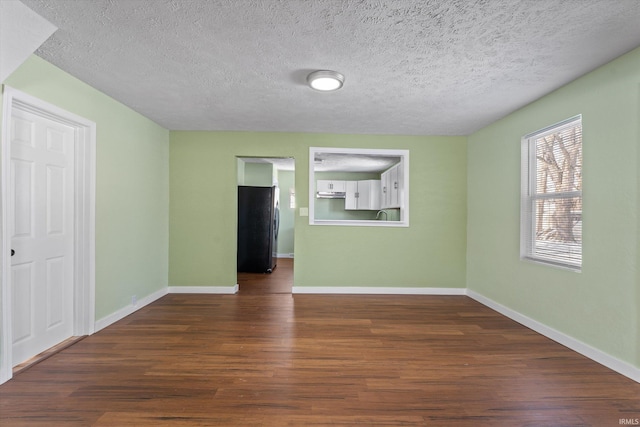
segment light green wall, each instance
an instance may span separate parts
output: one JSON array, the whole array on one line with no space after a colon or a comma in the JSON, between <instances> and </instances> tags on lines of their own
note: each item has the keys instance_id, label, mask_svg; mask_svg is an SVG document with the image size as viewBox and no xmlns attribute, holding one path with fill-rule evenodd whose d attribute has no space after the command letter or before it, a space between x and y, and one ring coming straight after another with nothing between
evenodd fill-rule
<instances>
[{"instance_id":1,"label":"light green wall","mask_svg":"<svg viewBox=\"0 0 640 427\"><path fill-rule=\"evenodd\" d=\"M236 156L277 157L294 157L296 161L295 183L298 206L308 208L308 151L310 146L410 149L410 228L398 228L335 226L309 226L307 217L295 216L295 256L294 285L299 286L368 286L465 287L466 212L466 137L429 137L284 133L218 132L171 131L170 162L170 257L169 284L176 286L230 286L236 283Z\"/></svg>"},{"instance_id":2,"label":"light green wall","mask_svg":"<svg viewBox=\"0 0 640 427\"><path fill-rule=\"evenodd\" d=\"M237 184L240 185L245 185L245 163L242 159L238 158L237 161Z\"/></svg>"},{"instance_id":3,"label":"light green wall","mask_svg":"<svg viewBox=\"0 0 640 427\"><path fill-rule=\"evenodd\" d=\"M272 164L249 163L245 162L244 169L244 185L249 186L272 186L274 179L274 169Z\"/></svg>"},{"instance_id":4,"label":"light green wall","mask_svg":"<svg viewBox=\"0 0 640 427\"><path fill-rule=\"evenodd\" d=\"M136 295L139 299L167 286L168 268L168 238L169 132L153 122L36 56L32 56L4 82L6 84L92 121L97 124L96 253L96 319L100 319L130 304L132 295Z\"/></svg>"},{"instance_id":5,"label":"light green wall","mask_svg":"<svg viewBox=\"0 0 640 427\"><path fill-rule=\"evenodd\" d=\"M638 223L640 179L638 175L640 135L638 128L639 117L640 49L635 50L468 137L468 217L467 280L468 288L531 318L627 362L640 366L640 325ZM578 114L583 114L584 199L583 258L582 273L577 273L519 260L520 139L524 135Z\"/></svg>"},{"instance_id":6,"label":"light green wall","mask_svg":"<svg viewBox=\"0 0 640 427\"><path fill-rule=\"evenodd\" d=\"M290 188L295 188L295 173L291 171L278 170L278 183L280 190L280 225L278 239L278 254L289 254L294 253L295 222L295 214L296 210L290 207L289 198L289 192Z\"/></svg>"}]
</instances>

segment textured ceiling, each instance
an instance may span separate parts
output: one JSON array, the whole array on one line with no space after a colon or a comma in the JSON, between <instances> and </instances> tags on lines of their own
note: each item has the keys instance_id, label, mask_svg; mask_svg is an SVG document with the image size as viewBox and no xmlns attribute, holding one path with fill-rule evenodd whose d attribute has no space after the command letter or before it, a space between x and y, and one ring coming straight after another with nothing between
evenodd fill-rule
<instances>
[{"instance_id":1,"label":"textured ceiling","mask_svg":"<svg viewBox=\"0 0 640 427\"><path fill-rule=\"evenodd\" d=\"M316 152L314 156L314 171L319 172L382 172L401 161L401 156L388 156L376 154L334 153L330 152Z\"/></svg>"},{"instance_id":2,"label":"textured ceiling","mask_svg":"<svg viewBox=\"0 0 640 427\"><path fill-rule=\"evenodd\" d=\"M591 70L640 45L640 0L160 0L21 0L60 29L36 53L43 58L171 130L241 130L434 135L466 135L498 119ZM336 93L320 93L305 86L306 74L317 69L333 69L346 76L345 86Z\"/></svg>"}]
</instances>

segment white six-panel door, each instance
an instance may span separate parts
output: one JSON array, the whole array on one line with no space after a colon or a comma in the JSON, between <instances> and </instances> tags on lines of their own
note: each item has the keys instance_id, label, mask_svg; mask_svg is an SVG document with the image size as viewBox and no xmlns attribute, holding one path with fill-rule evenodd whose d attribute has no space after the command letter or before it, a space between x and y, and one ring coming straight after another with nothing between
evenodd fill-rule
<instances>
[{"instance_id":1,"label":"white six-panel door","mask_svg":"<svg viewBox=\"0 0 640 427\"><path fill-rule=\"evenodd\" d=\"M74 264L74 128L26 111L14 108L11 120L11 176L9 188L9 202L13 220L9 225L12 249L11 266L12 324L12 365L16 365L72 336L73 332Z\"/></svg>"}]
</instances>

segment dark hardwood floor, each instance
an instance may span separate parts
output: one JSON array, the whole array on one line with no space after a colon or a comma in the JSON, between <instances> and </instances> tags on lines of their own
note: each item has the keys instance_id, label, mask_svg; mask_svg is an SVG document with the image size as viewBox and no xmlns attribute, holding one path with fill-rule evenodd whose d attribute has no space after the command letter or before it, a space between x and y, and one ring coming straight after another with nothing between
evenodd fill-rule
<instances>
[{"instance_id":1,"label":"dark hardwood floor","mask_svg":"<svg viewBox=\"0 0 640 427\"><path fill-rule=\"evenodd\" d=\"M640 419L640 385L532 331L463 296L429 296L295 295L284 293L250 293L246 289L237 295L168 295L115 324L83 340L19 374L0 387L0 426L313 426L336 425L393 426L408 425L457 426L619 426L621 419Z\"/></svg>"},{"instance_id":2,"label":"dark hardwood floor","mask_svg":"<svg viewBox=\"0 0 640 427\"><path fill-rule=\"evenodd\" d=\"M238 272L237 277L239 288L239 294L244 295L269 294L276 294L278 293L291 294L293 283L293 259L289 258L278 258L276 267L271 274L263 273L252 273Z\"/></svg>"}]
</instances>

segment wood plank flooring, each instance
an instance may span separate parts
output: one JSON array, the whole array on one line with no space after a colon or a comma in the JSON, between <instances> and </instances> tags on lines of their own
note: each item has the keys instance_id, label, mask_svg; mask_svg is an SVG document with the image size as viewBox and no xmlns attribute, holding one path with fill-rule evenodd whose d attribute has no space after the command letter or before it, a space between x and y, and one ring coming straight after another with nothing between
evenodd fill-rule
<instances>
[{"instance_id":1,"label":"wood plank flooring","mask_svg":"<svg viewBox=\"0 0 640 427\"><path fill-rule=\"evenodd\" d=\"M640 385L506 318L465 296L426 296L302 295L258 293L231 295L168 295L117 323L85 339L15 376L0 388L0 426L351 426L620 426L620 419L640 419Z\"/></svg>"},{"instance_id":2,"label":"wood plank flooring","mask_svg":"<svg viewBox=\"0 0 640 427\"><path fill-rule=\"evenodd\" d=\"M243 295L270 294L280 293L291 294L293 283L293 259L289 258L278 258L276 267L272 273L255 273L237 272L237 278L239 289L239 294Z\"/></svg>"},{"instance_id":3,"label":"wood plank flooring","mask_svg":"<svg viewBox=\"0 0 640 427\"><path fill-rule=\"evenodd\" d=\"M48 349L37 355L13 367L13 376L43 361L70 346L85 338L87 336L73 336L68 339L58 344L53 347Z\"/></svg>"}]
</instances>

